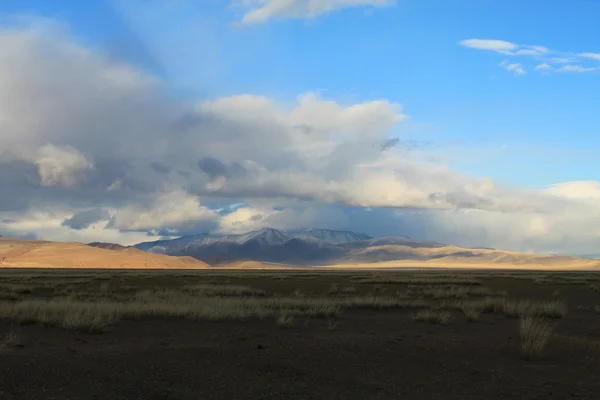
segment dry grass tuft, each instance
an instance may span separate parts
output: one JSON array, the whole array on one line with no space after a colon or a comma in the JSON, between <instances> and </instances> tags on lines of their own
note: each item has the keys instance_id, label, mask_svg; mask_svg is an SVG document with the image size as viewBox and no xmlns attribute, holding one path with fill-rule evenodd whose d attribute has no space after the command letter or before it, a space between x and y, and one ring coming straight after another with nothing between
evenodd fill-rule
<instances>
[{"instance_id":1,"label":"dry grass tuft","mask_svg":"<svg viewBox=\"0 0 600 400\"><path fill-rule=\"evenodd\" d=\"M356 293L356 288L352 286L345 287L341 288L340 287L337 283L332 283L328 290L328 294L338 294L347 295Z\"/></svg>"},{"instance_id":2,"label":"dry grass tuft","mask_svg":"<svg viewBox=\"0 0 600 400\"><path fill-rule=\"evenodd\" d=\"M92 303L78 302L67 299L57 299L55 300L27 300L12 304L2 304L0 307L0 317L16 320L22 323L40 323L50 326L56 326L68 329L80 330L92 333L101 331L109 325L117 321L118 315L114 307L105 303Z\"/></svg>"},{"instance_id":3,"label":"dry grass tuft","mask_svg":"<svg viewBox=\"0 0 600 400\"><path fill-rule=\"evenodd\" d=\"M417 276L405 276L376 275L372 276L357 276L350 279L362 284L398 284L421 285L481 285L481 281L474 278L461 276L443 275Z\"/></svg>"},{"instance_id":4,"label":"dry grass tuft","mask_svg":"<svg viewBox=\"0 0 600 400\"><path fill-rule=\"evenodd\" d=\"M394 297L380 296L372 296L357 296L340 299L339 303L342 308L349 309L396 309L419 308L427 306L428 302L418 299L407 299Z\"/></svg>"},{"instance_id":5,"label":"dry grass tuft","mask_svg":"<svg viewBox=\"0 0 600 400\"><path fill-rule=\"evenodd\" d=\"M473 322L478 320L480 316L482 309L473 304L466 304L461 307L461 311L462 311L469 322Z\"/></svg>"},{"instance_id":6,"label":"dry grass tuft","mask_svg":"<svg viewBox=\"0 0 600 400\"><path fill-rule=\"evenodd\" d=\"M140 292L132 299L125 301L84 301L68 298L45 300L27 300L15 303L0 303L0 317L25 323L41 323L45 325L92 332L99 332L109 325L121 319L134 319L146 316L192 318L212 320L243 320L251 318L263 318L283 314L323 318L338 315L343 306L351 307L341 300L337 301L325 298L312 298L292 297L284 298L226 297L202 297L175 291L164 290L159 292Z\"/></svg>"},{"instance_id":7,"label":"dry grass tuft","mask_svg":"<svg viewBox=\"0 0 600 400\"><path fill-rule=\"evenodd\" d=\"M191 292L200 296L261 296L266 295L264 291L251 288L247 286L231 285L200 284L196 285L184 286L182 290Z\"/></svg>"},{"instance_id":8,"label":"dry grass tuft","mask_svg":"<svg viewBox=\"0 0 600 400\"><path fill-rule=\"evenodd\" d=\"M414 321L425 322L436 324L448 324L451 318L452 314L448 311L443 311L431 309L422 309L414 313L412 317Z\"/></svg>"},{"instance_id":9,"label":"dry grass tuft","mask_svg":"<svg viewBox=\"0 0 600 400\"><path fill-rule=\"evenodd\" d=\"M424 286L420 285L409 285L409 293L419 296L422 296L435 299L444 299L449 298L462 299L470 297L502 297L508 294L504 291L495 291L485 287L473 286L443 285L439 285L435 286L431 285Z\"/></svg>"},{"instance_id":10,"label":"dry grass tuft","mask_svg":"<svg viewBox=\"0 0 600 400\"><path fill-rule=\"evenodd\" d=\"M283 328L293 326L295 322L294 316L290 314L286 313L281 313L278 317L276 321L277 325Z\"/></svg>"},{"instance_id":11,"label":"dry grass tuft","mask_svg":"<svg viewBox=\"0 0 600 400\"><path fill-rule=\"evenodd\" d=\"M515 317L538 316L552 318L561 318L565 316L567 312L567 307L565 301L556 299L543 301L525 300L511 300L501 297L484 297L486 298L457 300L446 300L439 304L439 308L454 310L475 309L482 313L489 313L502 314L511 317Z\"/></svg>"},{"instance_id":12,"label":"dry grass tuft","mask_svg":"<svg viewBox=\"0 0 600 400\"><path fill-rule=\"evenodd\" d=\"M25 285L19 284L0 284L0 300L19 300L23 294L24 295L33 293L33 287Z\"/></svg>"},{"instance_id":13,"label":"dry grass tuft","mask_svg":"<svg viewBox=\"0 0 600 400\"><path fill-rule=\"evenodd\" d=\"M554 318L563 318L567 312L567 307L565 302L560 300L555 300L539 302L507 300L502 305L502 312L509 317L513 317L536 316Z\"/></svg>"},{"instance_id":14,"label":"dry grass tuft","mask_svg":"<svg viewBox=\"0 0 600 400\"><path fill-rule=\"evenodd\" d=\"M303 295L299 292L284 297L272 296L251 296L264 292L241 286L212 286L199 285L185 287L181 289L146 290L117 297L97 298L60 297L51 299L31 299L14 302L0 302L0 318L18 321L22 323L40 323L45 325L92 332L99 332L120 319L135 319L148 316L171 317L214 320L242 320L256 318L302 316L306 317L329 318L337 316L342 310L357 309L402 309L426 307L430 304L426 300L388 296L360 295L337 297L311 297Z\"/></svg>"},{"instance_id":15,"label":"dry grass tuft","mask_svg":"<svg viewBox=\"0 0 600 400\"><path fill-rule=\"evenodd\" d=\"M519 331L521 339L521 353L525 360L531 360L540 356L546 347L553 333L554 326L545 319L538 316L527 316L520 319L519 324Z\"/></svg>"},{"instance_id":16,"label":"dry grass tuft","mask_svg":"<svg viewBox=\"0 0 600 400\"><path fill-rule=\"evenodd\" d=\"M345 287L340 290L339 293L348 295L349 294L353 294L357 292L356 288L352 286L347 286L349 287Z\"/></svg>"}]
</instances>

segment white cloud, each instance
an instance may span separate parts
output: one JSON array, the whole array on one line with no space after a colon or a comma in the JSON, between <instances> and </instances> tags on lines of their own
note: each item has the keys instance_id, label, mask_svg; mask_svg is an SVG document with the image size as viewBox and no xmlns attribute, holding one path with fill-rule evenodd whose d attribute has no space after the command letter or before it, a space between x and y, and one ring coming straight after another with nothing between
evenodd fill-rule
<instances>
[{"instance_id":1,"label":"white cloud","mask_svg":"<svg viewBox=\"0 0 600 400\"><path fill-rule=\"evenodd\" d=\"M572 62L576 61L572 58L564 57L553 57L549 59L552 63L563 64Z\"/></svg>"},{"instance_id":2,"label":"white cloud","mask_svg":"<svg viewBox=\"0 0 600 400\"><path fill-rule=\"evenodd\" d=\"M501 40L475 39L467 39L459 42L460 45L471 48L481 50L487 50L496 52L507 55L512 55L514 50L518 49L518 45L507 41Z\"/></svg>"},{"instance_id":3,"label":"white cloud","mask_svg":"<svg viewBox=\"0 0 600 400\"><path fill-rule=\"evenodd\" d=\"M85 156L75 148L68 146L59 147L49 144L39 148L35 162L38 167L38 171L41 181L41 186L51 186L58 185L70 188L80 183L84 176L85 171L93 168L93 164L85 158Z\"/></svg>"},{"instance_id":4,"label":"white cloud","mask_svg":"<svg viewBox=\"0 0 600 400\"><path fill-rule=\"evenodd\" d=\"M395 4L395 0L243 0L242 5L251 9L243 16L242 22L248 24L253 24L264 23L273 18L298 18L309 19L334 12L342 9L349 8L370 6L373 7L381 7L390 6Z\"/></svg>"},{"instance_id":5,"label":"white cloud","mask_svg":"<svg viewBox=\"0 0 600 400\"><path fill-rule=\"evenodd\" d=\"M547 53L550 51L547 47L541 46L531 46L531 50L535 51L538 54L542 54Z\"/></svg>"},{"instance_id":6,"label":"white cloud","mask_svg":"<svg viewBox=\"0 0 600 400\"><path fill-rule=\"evenodd\" d=\"M520 63L510 63L506 61L504 61L499 65L503 68L514 73L514 74L519 76L522 75L526 74L526 72L523 67L524 66Z\"/></svg>"},{"instance_id":7,"label":"white cloud","mask_svg":"<svg viewBox=\"0 0 600 400\"><path fill-rule=\"evenodd\" d=\"M181 190L175 190L168 192L156 194L154 201L148 205L127 205L117 210L110 220L109 227L125 231L167 231L171 230L175 233L209 231L214 229L218 217L217 213L201 205L198 198Z\"/></svg>"},{"instance_id":8,"label":"white cloud","mask_svg":"<svg viewBox=\"0 0 600 400\"><path fill-rule=\"evenodd\" d=\"M125 245L132 245L149 239L147 233L141 232L124 232L117 229L109 229L103 228L107 221L101 221L86 228L82 229L71 229L70 227L62 225L62 222L71 217L72 212L64 210L46 210L42 211L38 210L33 210L24 214L14 215L14 219L8 218L0 219L0 235L4 235L29 238L40 238L46 240L88 243L93 242L102 242L119 243Z\"/></svg>"},{"instance_id":9,"label":"white cloud","mask_svg":"<svg viewBox=\"0 0 600 400\"><path fill-rule=\"evenodd\" d=\"M539 64L534 67L534 70L542 74L543 75L550 75L551 72L554 72L555 69L556 68L545 62L540 64Z\"/></svg>"},{"instance_id":10,"label":"white cloud","mask_svg":"<svg viewBox=\"0 0 600 400\"><path fill-rule=\"evenodd\" d=\"M582 57L591 59L595 60L600 61L600 53L580 53L579 56Z\"/></svg>"},{"instance_id":11,"label":"white cloud","mask_svg":"<svg viewBox=\"0 0 600 400\"><path fill-rule=\"evenodd\" d=\"M572 199L580 199L595 200L600 199L600 182L594 181L573 181L552 185L546 190L551 194Z\"/></svg>"},{"instance_id":12,"label":"white cloud","mask_svg":"<svg viewBox=\"0 0 600 400\"><path fill-rule=\"evenodd\" d=\"M572 53L555 51L543 46L535 45L534 46L518 44L502 40L480 39L468 39L459 42L459 45L473 49L489 51L512 57L516 57L520 56L534 60L538 64L533 69L541 73L546 74L553 71L562 72L589 72L600 69L598 66L586 66L585 63L591 60L600 61L600 54L596 53ZM499 66L514 71L516 75L522 75L526 73L524 64L520 63L511 63L507 61L503 61ZM572 65L565 65L561 67L556 67L555 64L568 64L570 63L580 63Z\"/></svg>"},{"instance_id":13,"label":"white cloud","mask_svg":"<svg viewBox=\"0 0 600 400\"><path fill-rule=\"evenodd\" d=\"M534 69L537 71L546 71L554 69L547 63L540 63L542 64L538 64Z\"/></svg>"},{"instance_id":14,"label":"white cloud","mask_svg":"<svg viewBox=\"0 0 600 400\"><path fill-rule=\"evenodd\" d=\"M480 39L468 39L458 42L462 46L474 49L491 51L505 55L514 56L540 56L549 52L548 48L541 46L529 46L516 44L511 42L502 40Z\"/></svg>"},{"instance_id":15,"label":"white cloud","mask_svg":"<svg viewBox=\"0 0 600 400\"><path fill-rule=\"evenodd\" d=\"M597 254L597 242L600 238L600 229L597 224L600 220L597 207L580 204L576 209L571 202L572 212L536 213L532 212L507 213L478 210L431 210L413 209L409 210L350 208L316 205L305 207L292 207L279 210L254 205L241 208L221 219L220 232L227 233L239 233L264 227L273 227L281 229L320 227L355 231L375 235L396 235L400 234L468 247L492 247L517 251L531 251L547 253Z\"/></svg>"},{"instance_id":16,"label":"white cloud","mask_svg":"<svg viewBox=\"0 0 600 400\"><path fill-rule=\"evenodd\" d=\"M584 67L577 65L566 65L557 69L558 72L572 72L581 73L590 72L600 69L598 68L588 67Z\"/></svg>"}]
</instances>

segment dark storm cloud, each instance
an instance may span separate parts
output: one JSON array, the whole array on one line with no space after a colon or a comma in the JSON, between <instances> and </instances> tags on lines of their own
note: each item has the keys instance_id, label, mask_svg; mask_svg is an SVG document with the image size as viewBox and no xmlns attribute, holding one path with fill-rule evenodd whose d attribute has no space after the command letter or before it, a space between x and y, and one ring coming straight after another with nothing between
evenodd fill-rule
<instances>
[{"instance_id":1,"label":"dark storm cloud","mask_svg":"<svg viewBox=\"0 0 600 400\"><path fill-rule=\"evenodd\" d=\"M172 168L164 163L158 162L155 161L150 164L151 168L155 171L162 174L167 174L171 172Z\"/></svg>"},{"instance_id":2,"label":"dark storm cloud","mask_svg":"<svg viewBox=\"0 0 600 400\"><path fill-rule=\"evenodd\" d=\"M198 162L198 167L212 180L218 177L223 177L228 178L237 177L245 174L248 172L239 162L234 162L230 164L226 164L214 157L207 156L202 158Z\"/></svg>"},{"instance_id":3,"label":"dark storm cloud","mask_svg":"<svg viewBox=\"0 0 600 400\"><path fill-rule=\"evenodd\" d=\"M108 219L110 215L107 210L99 209L91 209L74 214L71 218L67 219L62 222L62 226L69 227L73 229L79 230L87 228L91 225L99 221Z\"/></svg>"}]
</instances>

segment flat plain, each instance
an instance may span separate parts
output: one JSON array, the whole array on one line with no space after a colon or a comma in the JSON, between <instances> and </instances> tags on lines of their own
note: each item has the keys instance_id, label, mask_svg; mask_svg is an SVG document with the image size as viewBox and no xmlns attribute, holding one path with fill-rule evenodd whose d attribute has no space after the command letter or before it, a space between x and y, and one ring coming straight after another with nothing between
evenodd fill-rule
<instances>
[{"instance_id":1,"label":"flat plain","mask_svg":"<svg viewBox=\"0 0 600 400\"><path fill-rule=\"evenodd\" d=\"M508 270L391 270L387 271L343 270L121 270L1 269L0 274L0 400L31 399L442 399L600 399L600 272L559 272Z\"/></svg>"}]
</instances>

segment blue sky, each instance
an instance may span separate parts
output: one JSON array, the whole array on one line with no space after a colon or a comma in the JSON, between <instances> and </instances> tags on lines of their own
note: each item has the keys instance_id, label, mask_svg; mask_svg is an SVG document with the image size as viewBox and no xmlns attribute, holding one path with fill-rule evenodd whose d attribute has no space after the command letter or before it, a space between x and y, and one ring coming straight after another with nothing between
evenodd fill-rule
<instances>
[{"instance_id":1,"label":"blue sky","mask_svg":"<svg viewBox=\"0 0 600 400\"><path fill-rule=\"evenodd\" d=\"M0 26L24 28L30 25L59 24L72 40L112 61L131 64L162 80L172 101L190 103L248 94L273 100L282 107L293 108L301 94L313 92L344 107L381 100L389 104L401 104L406 118L389 128L386 135L404 142L403 157L418 163L436 166L473 178L491 179L500 185L527 190L544 188L561 182L598 181L600 174L596 153L600 143L598 101L600 90L600 1L584 0L545 1L487 0L363 0L361 6L349 6L346 0L318 0L313 3L330 10L306 12L307 1L293 0L288 10L272 11L267 17L250 20L254 10L271 7L279 1L237 0L95 0L0 0Z\"/></svg>"}]
</instances>

